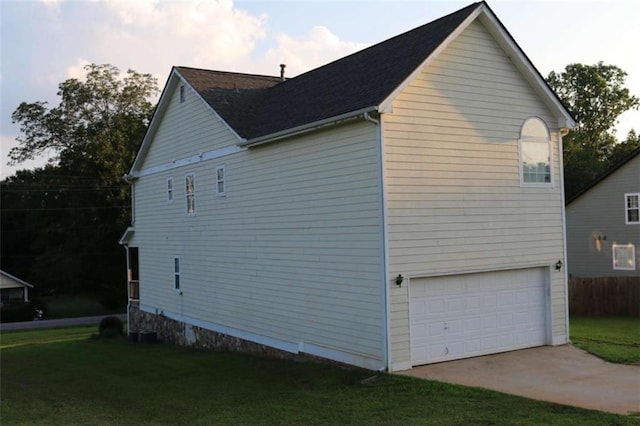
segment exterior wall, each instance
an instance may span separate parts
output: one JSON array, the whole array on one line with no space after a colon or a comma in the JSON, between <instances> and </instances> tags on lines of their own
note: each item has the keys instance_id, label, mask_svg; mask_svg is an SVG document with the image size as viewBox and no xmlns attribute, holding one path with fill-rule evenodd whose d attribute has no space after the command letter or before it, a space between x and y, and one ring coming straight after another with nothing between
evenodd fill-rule
<instances>
[{"instance_id":1,"label":"exterior wall","mask_svg":"<svg viewBox=\"0 0 640 426\"><path fill-rule=\"evenodd\" d=\"M399 274L411 278L533 267L548 267L560 260L564 261L559 135L555 119L483 26L476 20L394 100L392 113L383 115L383 132L388 233L389 281ZM531 116L542 118L551 130L553 188L520 187L518 140L522 123ZM408 284L398 287L391 283L391 325L392 365L395 370L410 367ZM550 284L552 343L566 343L566 289L565 274L552 269Z\"/></svg>"},{"instance_id":2,"label":"exterior wall","mask_svg":"<svg viewBox=\"0 0 640 426\"><path fill-rule=\"evenodd\" d=\"M304 136L237 152L144 176L135 182L135 233L130 246L139 247L140 307L143 311L160 314L190 324L292 352L302 352L373 369L384 367L384 316L381 271L379 196L377 177L377 128L371 124L361 121ZM156 167L169 158L188 158L198 151L232 144L237 140L211 113L198 124L187 121L188 132L182 130L180 106L190 109L190 105L173 102L168 108L145 162L145 168ZM188 218L185 208L185 173L194 173L196 185L196 215ZM222 165L226 168L226 197L217 197L215 193L215 168ZM174 290L173 256L180 256L181 291ZM171 175L174 180L174 202L166 202L166 181ZM202 134L211 141L211 148L200 146ZM164 151L169 146L175 151L169 156L155 151ZM164 125L176 127L162 132Z\"/></svg>"},{"instance_id":3,"label":"exterior wall","mask_svg":"<svg viewBox=\"0 0 640 426\"><path fill-rule=\"evenodd\" d=\"M185 84L185 102L180 103L179 87L181 83L179 83L170 95L168 106L157 129L153 143L153 148L148 151L143 163L143 169L184 158L187 151L191 155L195 155L227 146L237 141L237 137L230 132L228 128L218 116L214 114L210 108L189 86Z\"/></svg>"},{"instance_id":4,"label":"exterior wall","mask_svg":"<svg viewBox=\"0 0 640 426\"><path fill-rule=\"evenodd\" d=\"M625 224L625 193L640 193L640 156L636 156L602 181L575 200L566 207L567 217L567 231L568 269L570 274L575 277L638 276L640 264L640 224ZM636 257L636 270L613 270L612 244L634 244Z\"/></svg>"},{"instance_id":5,"label":"exterior wall","mask_svg":"<svg viewBox=\"0 0 640 426\"><path fill-rule=\"evenodd\" d=\"M0 273L0 290L2 294L2 300L6 301L19 299L23 301L28 301L29 287L21 282L15 280L10 277Z\"/></svg>"}]
</instances>

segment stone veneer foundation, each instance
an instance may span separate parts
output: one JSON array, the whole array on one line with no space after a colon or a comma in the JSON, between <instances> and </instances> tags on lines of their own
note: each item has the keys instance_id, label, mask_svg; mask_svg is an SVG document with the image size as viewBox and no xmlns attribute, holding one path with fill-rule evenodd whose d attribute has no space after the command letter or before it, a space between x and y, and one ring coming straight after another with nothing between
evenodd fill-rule
<instances>
[{"instance_id":1,"label":"stone veneer foundation","mask_svg":"<svg viewBox=\"0 0 640 426\"><path fill-rule=\"evenodd\" d=\"M203 349L231 351L255 354L282 359L291 359L310 358L317 359L317 357L291 353L267 346L203 328L187 324L167 317L161 314L150 313L142 311L136 305L131 305L129 311L129 330L142 333L148 331L156 332L158 340L162 342ZM321 360L326 362L329 360Z\"/></svg>"}]
</instances>

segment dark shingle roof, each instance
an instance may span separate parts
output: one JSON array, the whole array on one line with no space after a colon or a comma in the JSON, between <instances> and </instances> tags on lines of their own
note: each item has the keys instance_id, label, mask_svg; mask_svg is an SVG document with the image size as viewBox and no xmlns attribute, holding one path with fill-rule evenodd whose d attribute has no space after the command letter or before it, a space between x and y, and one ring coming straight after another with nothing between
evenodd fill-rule
<instances>
[{"instance_id":1,"label":"dark shingle roof","mask_svg":"<svg viewBox=\"0 0 640 426\"><path fill-rule=\"evenodd\" d=\"M379 105L473 12L480 3L475 3L458 11L422 26L283 82L274 77L201 70L183 67L176 67L180 73L242 138L252 139L353 111Z\"/></svg>"}]
</instances>

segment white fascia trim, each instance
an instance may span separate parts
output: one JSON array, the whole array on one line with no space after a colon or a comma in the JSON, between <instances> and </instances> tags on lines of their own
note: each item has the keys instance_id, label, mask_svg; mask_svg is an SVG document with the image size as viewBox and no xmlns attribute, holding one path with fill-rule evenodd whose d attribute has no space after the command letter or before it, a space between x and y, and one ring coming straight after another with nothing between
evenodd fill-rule
<instances>
[{"instance_id":1,"label":"white fascia trim","mask_svg":"<svg viewBox=\"0 0 640 426\"><path fill-rule=\"evenodd\" d=\"M409 84L414 81L417 76L421 74L423 70L433 62L439 55L442 52L474 21L483 10L485 6L481 5L460 24L423 62L380 104L379 108L380 112L390 113L393 109L393 102L400 93L404 91Z\"/></svg>"},{"instance_id":2,"label":"white fascia trim","mask_svg":"<svg viewBox=\"0 0 640 426\"><path fill-rule=\"evenodd\" d=\"M134 171L138 169L147 153L150 144L156 131L162 116L163 116L168 104L170 96L167 94L174 89L176 85L176 69L173 67L163 89L155 111L152 117L144 136L128 175L125 175L125 180L134 176Z\"/></svg>"},{"instance_id":3,"label":"white fascia trim","mask_svg":"<svg viewBox=\"0 0 640 426\"><path fill-rule=\"evenodd\" d=\"M133 178L137 178L152 175L158 173L164 172L182 167L196 164L201 162L216 159L247 150L243 148L233 145L229 146L191 156L144 169L131 176Z\"/></svg>"},{"instance_id":4,"label":"white fascia trim","mask_svg":"<svg viewBox=\"0 0 640 426\"><path fill-rule=\"evenodd\" d=\"M118 243L121 245L126 246L124 247L128 246L128 243L133 235L135 231L134 227L133 226L129 226L125 231L121 237Z\"/></svg>"},{"instance_id":5,"label":"white fascia trim","mask_svg":"<svg viewBox=\"0 0 640 426\"><path fill-rule=\"evenodd\" d=\"M34 286L21 279L14 276L4 271L0 271L0 274L5 276L17 282L22 285L30 288L34 288ZM17 288L19 287L14 287Z\"/></svg>"},{"instance_id":6,"label":"white fascia trim","mask_svg":"<svg viewBox=\"0 0 640 426\"><path fill-rule=\"evenodd\" d=\"M551 105L555 108L558 118L558 128L573 128L576 124L570 113L566 109L558 99L523 52L503 26L495 15L483 3L479 9L480 18L482 23L486 25L490 33L495 36L498 43L507 53L513 61L516 66L523 71L526 79L545 95L546 103Z\"/></svg>"},{"instance_id":7,"label":"white fascia trim","mask_svg":"<svg viewBox=\"0 0 640 426\"><path fill-rule=\"evenodd\" d=\"M360 354L347 352L336 349L303 342L295 343L288 341L268 337L243 330L214 323L183 315L166 310L156 308L152 306L140 303L139 309L150 314L161 315L176 321L235 337L295 354L304 353L351 365L354 365L373 370L379 370L385 367L382 360L373 358Z\"/></svg>"},{"instance_id":8,"label":"white fascia trim","mask_svg":"<svg viewBox=\"0 0 640 426\"><path fill-rule=\"evenodd\" d=\"M378 112L378 106L371 106L358 110L349 112L335 116L302 125L267 135L258 137L253 139L245 140L237 143L238 146L243 147L250 147L272 142L310 132L326 126L337 124L344 121L356 118L370 112Z\"/></svg>"}]
</instances>

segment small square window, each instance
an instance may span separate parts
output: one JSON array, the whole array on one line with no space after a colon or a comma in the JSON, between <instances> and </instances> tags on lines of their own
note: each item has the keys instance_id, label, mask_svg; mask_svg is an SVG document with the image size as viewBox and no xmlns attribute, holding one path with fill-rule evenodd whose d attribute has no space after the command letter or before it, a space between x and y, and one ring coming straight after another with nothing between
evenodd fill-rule
<instances>
[{"instance_id":1,"label":"small square window","mask_svg":"<svg viewBox=\"0 0 640 426\"><path fill-rule=\"evenodd\" d=\"M640 224L640 193L630 193L625 195L625 216L626 224Z\"/></svg>"},{"instance_id":2,"label":"small square window","mask_svg":"<svg viewBox=\"0 0 640 426\"><path fill-rule=\"evenodd\" d=\"M224 196L226 195L225 184L225 166L220 166L216 168L216 195L219 196Z\"/></svg>"},{"instance_id":3,"label":"small square window","mask_svg":"<svg viewBox=\"0 0 640 426\"><path fill-rule=\"evenodd\" d=\"M167 179L167 200L168 202L172 202L174 198L173 195L173 178L171 177Z\"/></svg>"},{"instance_id":4,"label":"small square window","mask_svg":"<svg viewBox=\"0 0 640 426\"><path fill-rule=\"evenodd\" d=\"M622 245L614 244L612 245L613 255L613 270L636 270L635 259L635 246L632 244Z\"/></svg>"},{"instance_id":5,"label":"small square window","mask_svg":"<svg viewBox=\"0 0 640 426\"><path fill-rule=\"evenodd\" d=\"M184 103L185 101L185 86L183 85L181 85L179 90L180 92L180 103Z\"/></svg>"}]
</instances>

